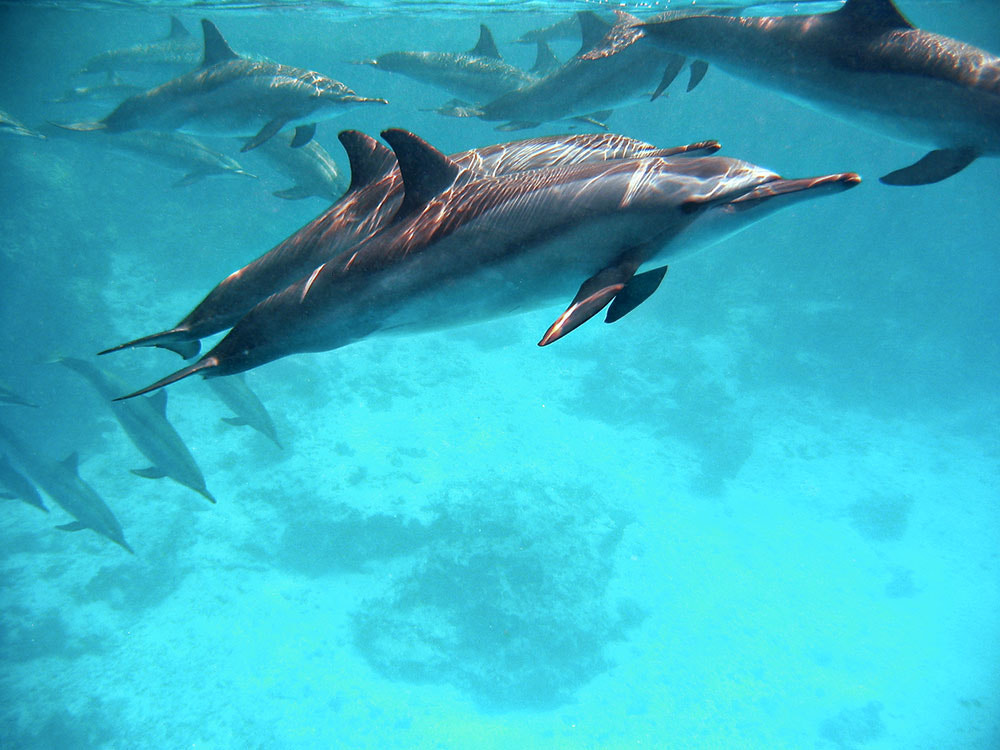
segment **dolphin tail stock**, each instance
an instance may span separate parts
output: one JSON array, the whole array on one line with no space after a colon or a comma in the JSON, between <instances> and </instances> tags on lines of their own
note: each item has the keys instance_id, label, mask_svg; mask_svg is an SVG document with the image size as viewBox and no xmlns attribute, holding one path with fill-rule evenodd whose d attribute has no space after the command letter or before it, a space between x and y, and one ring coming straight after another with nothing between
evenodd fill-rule
<instances>
[{"instance_id":1,"label":"dolphin tail stock","mask_svg":"<svg viewBox=\"0 0 1000 750\"><path fill-rule=\"evenodd\" d=\"M175 352L185 359L190 359L196 356L200 351L201 343L197 340L189 340L187 329L176 328L142 337L98 352L99 356L127 349L139 347L154 347L168 349Z\"/></svg>"},{"instance_id":2,"label":"dolphin tail stock","mask_svg":"<svg viewBox=\"0 0 1000 750\"><path fill-rule=\"evenodd\" d=\"M115 401L121 401L144 395L151 392L159 389L202 371L211 369L220 366L219 358L212 356L206 356L196 362L165 377L144 388L129 394L113 399Z\"/></svg>"}]
</instances>

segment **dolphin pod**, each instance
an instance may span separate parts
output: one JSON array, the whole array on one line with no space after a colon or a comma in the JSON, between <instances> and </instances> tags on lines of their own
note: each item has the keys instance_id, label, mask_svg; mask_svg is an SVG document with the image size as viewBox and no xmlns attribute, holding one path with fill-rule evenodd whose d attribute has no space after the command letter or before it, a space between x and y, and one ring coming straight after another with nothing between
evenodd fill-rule
<instances>
[{"instance_id":1,"label":"dolphin pod","mask_svg":"<svg viewBox=\"0 0 1000 750\"><path fill-rule=\"evenodd\" d=\"M371 336L437 330L541 308L577 294L538 342L542 347L562 337L610 304L607 321L614 321L631 311L655 291L666 271L666 263L711 245L790 203L855 187L861 179L851 172L788 180L766 169L731 158L697 154L715 150L715 144L669 149L657 155L628 155L610 159L607 149L595 158L505 172L483 169L484 155L464 161L447 156L409 131L393 129L381 133L395 155L402 195L390 220L381 219L380 228L323 262L293 284L257 303L210 352L194 363L122 399L141 395L197 373L210 377L238 373L294 353L332 350ZM365 182L354 174L351 185ZM627 142L611 138L619 149Z\"/></svg>"}]
</instances>

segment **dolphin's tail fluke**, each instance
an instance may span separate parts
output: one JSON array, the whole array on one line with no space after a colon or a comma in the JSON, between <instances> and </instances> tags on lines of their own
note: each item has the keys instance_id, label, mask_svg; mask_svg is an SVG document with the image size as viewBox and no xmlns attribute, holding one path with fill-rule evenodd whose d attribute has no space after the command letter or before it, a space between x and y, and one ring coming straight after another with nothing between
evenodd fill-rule
<instances>
[{"instance_id":1,"label":"dolphin's tail fluke","mask_svg":"<svg viewBox=\"0 0 1000 750\"><path fill-rule=\"evenodd\" d=\"M107 129L106 123L99 121L95 121L71 123L59 123L48 121L48 124L66 130L81 132L97 131Z\"/></svg>"},{"instance_id":2,"label":"dolphin's tail fluke","mask_svg":"<svg viewBox=\"0 0 1000 750\"><path fill-rule=\"evenodd\" d=\"M114 399L114 401L122 401L149 393L188 377L196 373L218 367L220 363L217 357L211 356L206 356L197 362L153 383L153 384L137 391Z\"/></svg>"},{"instance_id":3,"label":"dolphin's tail fluke","mask_svg":"<svg viewBox=\"0 0 1000 750\"><path fill-rule=\"evenodd\" d=\"M99 352L98 355L103 355L127 349L139 347L156 347L170 350L175 352L185 359L190 359L196 356L200 351L200 341L189 339L189 333L186 329L176 328L139 338Z\"/></svg>"}]
</instances>

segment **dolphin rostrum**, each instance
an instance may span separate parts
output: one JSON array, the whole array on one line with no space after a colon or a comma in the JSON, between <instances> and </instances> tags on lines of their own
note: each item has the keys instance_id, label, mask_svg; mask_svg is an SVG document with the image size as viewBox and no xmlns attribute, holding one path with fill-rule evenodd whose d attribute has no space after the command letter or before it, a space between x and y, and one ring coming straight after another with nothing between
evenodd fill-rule
<instances>
[{"instance_id":1,"label":"dolphin rostrum","mask_svg":"<svg viewBox=\"0 0 1000 750\"><path fill-rule=\"evenodd\" d=\"M131 395L140 395L198 372L208 377L244 371L292 353L332 350L371 336L437 330L537 309L567 298L579 287L567 310L550 326L538 344L547 346L610 304L607 320L618 320L653 293L666 271L665 263L721 240L779 208L802 199L845 190L861 180L852 172L791 181L747 162L721 157L651 157L593 162L486 176L464 167L405 130L389 130L381 133L396 155L403 183L403 199L391 225L314 270L311 274L258 304L209 352L193 364Z\"/></svg>"},{"instance_id":2,"label":"dolphin rostrum","mask_svg":"<svg viewBox=\"0 0 1000 750\"><path fill-rule=\"evenodd\" d=\"M138 346L153 346L170 349L188 359L199 352L199 339L231 327L258 302L310 273L318 266L380 230L396 214L403 199L403 183L394 154L375 140L357 131L344 131L339 137L348 154L352 175L347 193L328 210L264 255L225 278L174 328L107 349L102 354ZM601 134L546 136L490 146L453 155L451 159L484 175L641 156L669 156L706 154L718 150L719 144L713 140L665 150L621 135Z\"/></svg>"},{"instance_id":3,"label":"dolphin rostrum","mask_svg":"<svg viewBox=\"0 0 1000 750\"><path fill-rule=\"evenodd\" d=\"M386 100L361 97L342 83L315 72L270 62L241 57L234 53L211 21L203 20L204 56L201 67L124 101L102 120L60 126L73 130L105 130L116 133L139 129L167 131L176 130L192 134L249 137L242 151L255 148L287 127L296 127L292 146L300 146L312 139L318 121L335 117L360 104L387 104Z\"/></svg>"},{"instance_id":4,"label":"dolphin rostrum","mask_svg":"<svg viewBox=\"0 0 1000 750\"><path fill-rule=\"evenodd\" d=\"M956 174L980 156L1000 156L1000 58L960 41L912 27L890 0L847 0L839 10L827 14L778 17L731 17L708 15L678 18L641 25L646 37L669 50L700 57L732 73L855 123L932 150L914 164L881 177L881 182L892 185L918 185L937 182Z\"/></svg>"},{"instance_id":5,"label":"dolphin rostrum","mask_svg":"<svg viewBox=\"0 0 1000 750\"><path fill-rule=\"evenodd\" d=\"M69 357L59 357L57 361L85 378L110 406L111 410L132 443L152 464L147 468L131 472L145 478L160 478L165 476L197 492L213 503L217 502L207 488L201 471L182 439L166 416L166 398L141 399L131 403L111 402L112 398L121 392L123 384L118 378L87 361Z\"/></svg>"},{"instance_id":6,"label":"dolphin rostrum","mask_svg":"<svg viewBox=\"0 0 1000 750\"><path fill-rule=\"evenodd\" d=\"M60 462L53 462L43 458L33 449L22 442L4 424L0 422L0 444L6 445L24 473L57 504L73 517L76 521L55 527L65 531L77 531L88 528L118 544L130 553L135 553L125 540L121 526L114 514L92 487L81 479L78 472L78 457L75 452Z\"/></svg>"},{"instance_id":7,"label":"dolphin rostrum","mask_svg":"<svg viewBox=\"0 0 1000 750\"><path fill-rule=\"evenodd\" d=\"M22 136L33 137L41 139L45 139L46 136L30 129L22 123L4 111L0 110L0 134L4 134Z\"/></svg>"}]
</instances>

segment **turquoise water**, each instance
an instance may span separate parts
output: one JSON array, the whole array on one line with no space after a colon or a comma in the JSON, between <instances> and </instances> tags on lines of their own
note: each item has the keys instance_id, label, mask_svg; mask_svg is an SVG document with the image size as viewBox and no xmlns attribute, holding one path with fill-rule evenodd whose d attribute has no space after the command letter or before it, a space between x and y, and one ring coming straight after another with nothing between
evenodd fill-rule
<instances>
[{"instance_id":1,"label":"turquoise water","mask_svg":"<svg viewBox=\"0 0 1000 750\"><path fill-rule=\"evenodd\" d=\"M878 176L916 161L925 150L813 111L712 68L700 86L616 111L609 129L662 147L718 138L724 153L794 176L856 171L866 180L855 190L792 206L697 256L674 263L657 294L613 327L595 319L548 348L534 345L562 307L438 333L367 340L333 352L290 356L246 374L274 421L282 449L262 433L225 423L229 409L196 377L170 387L166 413L201 468L216 505L178 483L129 473L147 466L95 389L52 356L87 358L137 389L178 367L175 353L143 348L96 359L96 351L174 324L222 278L272 247L326 208L325 199L278 200L290 182L227 138L202 139L260 176L215 176L174 189L181 172L81 139L0 137L0 381L36 407L0 404L0 422L43 463L79 453L79 474L112 508L135 555L90 531L55 530L73 519L48 498L49 515L16 500L0 500L0 748L657 748L980 749L1000 747L1000 466L997 315L1000 160L980 159L950 180L911 189L881 185ZM509 134L477 119L452 120L426 110L445 104L449 93L351 62L392 50L469 50L485 21L508 61L528 68L535 53L513 39L596 3L287 4L203 4L53 3L0 5L0 107L29 127L103 117L113 105L53 103L68 88L102 80L75 73L94 54L162 38L174 11L192 32L209 16L236 49L322 72L391 104L320 123L315 137L347 173L336 132L406 127L448 153L532 135L566 132L565 122ZM912 23L1000 53L1000 18L994 2L900 2ZM552 44L560 60L577 51L573 41Z\"/></svg>"}]
</instances>

